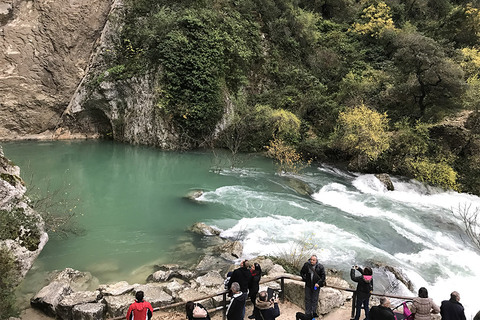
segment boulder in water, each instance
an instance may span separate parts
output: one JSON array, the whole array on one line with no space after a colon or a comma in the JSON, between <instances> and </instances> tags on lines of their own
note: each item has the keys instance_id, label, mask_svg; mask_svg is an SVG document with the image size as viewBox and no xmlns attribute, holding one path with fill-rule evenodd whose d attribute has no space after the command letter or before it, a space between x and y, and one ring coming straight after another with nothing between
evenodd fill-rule
<instances>
[{"instance_id":1,"label":"boulder in water","mask_svg":"<svg viewBox=\"0 0 480 320\"><path fill-rule=\"evenodd\" d=\"M221 232L222 231L217 228L212 227L205 224L206 223L197 222L189 228L190 231L197 234L209 236L216 235L216 236L220 235Z\"/></svg>"},{"instance_id":2,"label":"boulder in water","mask_svg":"<svg viewBox=\"0 0 480 320\"><path fill-rule=\"evenodd\" d=\"M383 183L388 191L394 191L394 186L392 181L391 180L389 175L384 173L380 174L375 174L375 177Z\"/></svg>"},{"instance_id":3,"label":"boulder in water","mask_svg":"<svg viewBox=\"0 0 480 320\"><path fill-rule=\"evenodd\" d=\"M305 182L297 178L289 177L287 179L287 185L299 194L305 196L309 196L313 194L314 192L312 188Z\"/></svg>"},{"instance_id":4,"label":"boulder in water","mask_svg":"<svg viewBox=\"0 0 480 320\"><path fill-rule=\"evenodd\" d=\"M199 189L197 190L193 190L187 193L184 197L185 199L195 201L200 197L203 195L204 191Z\"/></svg>"}]
</instances>

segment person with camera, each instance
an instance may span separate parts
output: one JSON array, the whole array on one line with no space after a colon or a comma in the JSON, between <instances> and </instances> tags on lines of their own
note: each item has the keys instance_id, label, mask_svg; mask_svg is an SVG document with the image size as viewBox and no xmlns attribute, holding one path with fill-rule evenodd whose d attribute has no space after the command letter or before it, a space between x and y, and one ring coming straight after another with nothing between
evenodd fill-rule
<instances>
[{"instance_id":1,"label":"person with camera","mask_svg":"<svg viewBox=\"0 0 480 320\"><path fill-rule=\"evenodd\" d=\"M354 320L359 320L362 307L363 306L365 314L365 319L369 320L369 301L371 294L373 290L373 284L372 269L369 267L362 268L355 265L356 266L352 266L350 274L352 281L357 282L357 288L354 295L356 299L355 308L355 316ZM361 276L355 276L357 269L361 274Z\"/></svg>"},{"instance_id":2,"label":"person with camera","mask_svg":"<svg viewBox=\"0 0 480 320\"><path fill-rule=\"evenodd\" d=\"M319 296L320 288L324 286L326 278L324 268L322 264L318 263L317 256L313 254L311 257L303 266L300 273L302 279L305 283L305 314L312 315L316 315L317 308Z\"/></svg>"},{"instance_id":3,"label":"person with camera","mask_svg":"<svg viewBox=\"0 0 480 320\"><path fill-rule=\"evenodd\" d=\"M261 291L258 295L257 300L256 298L253 314L255 320L273 320L281 314L279 308L278 303L274 297L268 299L268 295L266 291Z\"/></svg>"}]
</instances>

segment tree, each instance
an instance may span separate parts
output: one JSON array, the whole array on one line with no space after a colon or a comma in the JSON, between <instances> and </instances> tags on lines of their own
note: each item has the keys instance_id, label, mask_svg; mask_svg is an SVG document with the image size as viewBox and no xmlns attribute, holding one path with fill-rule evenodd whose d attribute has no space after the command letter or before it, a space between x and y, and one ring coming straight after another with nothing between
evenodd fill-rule
<instances>
[{"instance_id":1,"label":"tree","mask_svg":"<svg viewBox=\"0 0 480 320\"><path fill-rule=\"evenodd\" d=\"M388 132L388 119L386 113L382 114L369 108L363 104L340 113L337 121L337 125L333 137L333 145L341 150L354 157L354 161L350 162L351 167L358 169L364 167L368 161L375 160L390 146L390 136Z\"/></svg>"},{"instance_id":2,"label":"tree","mask_svg":"<svg viewBox=\"0 0 480 320\"><path fill-rule=\"evenodd\" d=\"M396 30L391 16L390 9L385 2L380 2L376 5L371 5L363 10L361 18L362 22L355 22L353 25L353 30L358 33L364 35L368 35L372 37L376 38L380 37L382 33L388 30Z\"/></svg>"},{"instance_id":3,"label":"tree","mask_svg":"<svg viewBox=\"0 0 480 320\"><path fill-rule=\"evenodd\" d=\"M398 36L396 43L397 49L393 59L399 73L397 85L390 89L389 95L398 111L409 113L404 115L412 117L411 112L419 117L435 118L447 111L452 111L459 107L460 97L464 89L463 72L458 64L448 57L442 47L434 40L417 33L405 33ZM415 106L417 111L411 110L410 105Z\"/></svg>"},{"instance_id":4,"label":"tree","mask_svg":"<svg viewBox=\"0 0 480 320\"><path fill-rule=\"evenodd\" d=\"M479 252L480 250L480 208L478 207L472 208L472 204L459 204L457 209L452 209L453 215L458 218L463 222L464 229L467 235L473 243Z\"/></svg>"},{"instance_id":5,"label":"tree","mask_svg":"<svg viewBox=\"0 0 480 320\"><path fill-rule=\"evenodd\" d=\"M272 139L267 147L266 145L267 152L267 156L271 158L275 159L279 171L285 173L287 172L292 173L297 173L306 167L310 165L311 160L304 161L302 156L297 152L293 146L289 145L284 141L275 137L273 140Z\"/></svg>"}]
</instances>

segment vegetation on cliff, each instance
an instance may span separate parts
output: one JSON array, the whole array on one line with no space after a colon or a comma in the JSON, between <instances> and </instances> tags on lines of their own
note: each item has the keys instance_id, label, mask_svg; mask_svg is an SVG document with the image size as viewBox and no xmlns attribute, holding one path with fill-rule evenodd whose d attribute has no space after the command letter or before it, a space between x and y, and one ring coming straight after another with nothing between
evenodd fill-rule
<instances>
[{"instance_id":1,"label":"vegetation on cliff","mask_svg":"<svg viewBox=\"0 0 480 320\"><path fill-rule=\"evenodd\" d=\"M475 119L479 105L479 63L480 10L476 1L430 1L366 0L358 1L252 0L152 1L126 0L125 5L124 28L109 60L115 78L127 77L154 68L161 69L163 78L157 88L158 106L190 140L199 144L216 136L217 145L240 151L260 150L278 135L275 124L279 114L291 113L300 123L283 140L307 156L320 160L348 161L352 169L373 172L385 171L408 176L440 186L480 194L480 182L470 177L480 174L480 155L474 152L478 146L479 132L473 130L465 137L463 147L458 149L455 141L446 141L436 128L448 117L466 109ZM213 135L215 127L224 114L227 99L233 103L236 113L230 116L230 127L223 132L230 137ZM365 123L350 134L347 123ZM379 126L369 124L375 117L381 120Z\"/></svg>"}]
</instances>

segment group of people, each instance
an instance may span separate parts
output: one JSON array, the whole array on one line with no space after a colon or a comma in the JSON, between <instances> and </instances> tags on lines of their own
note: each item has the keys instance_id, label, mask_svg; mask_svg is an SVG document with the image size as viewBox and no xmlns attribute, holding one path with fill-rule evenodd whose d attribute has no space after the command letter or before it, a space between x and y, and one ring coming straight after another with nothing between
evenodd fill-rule
<instances>
[{"instance_id":1,"label":"group of people","mask_svg":"<svg viewBox=\"0 0 480 320\"><path fill-rule=\"evenodd\" d=\"M243 320L245 315L245 307L247 299L249 297L254 307L252 314L248 316L249 319L262 320L273 320L281 314L278 306L278 302L265 291L259 292L259 283L262 275L261 266L257 263L251 264L247 259L241 262L240 267L233 271L227 284L227 289L230 291L231 299L230 303L227 308L226 315L228 320Z\"/></svg>"},{"instance_id":2,"label":"group of people","mask_svg":"<svg viewBox=\"0 0 480 320\"><path fill-rule=\"evenodd\" d=\"M253 312L248 318L258 320L275 320L280 314L277 300L269 295L267 291L259 291L259 284L262 274L261 266L257 263L252 264L247 260L243 260L239 267L232 272L226 286L229 290L231 299L226 312L227 320L243 320L245 316L245 305L249 297L254 307ZM359 320L363 308L366 320L396 320L396 316L391 308L390 300L386 297L380 297L380 304L369 309L369 302L373 289L373 273L371 268L367 267L363 268L356 266L352 266L350 274L352 280L358 284L354 295L355 303L355 315L354 320ZM466 320L464 309L460 302L460 294L455 291L451 293L450 299L442 302L440 308L428 295L427 288L421 287L418 292L418 297L414 298L410 308L412 315L410 319L421 320L429 320L432 313L441 314L442 320ZM326 285L326 276L324 266L319 263L316 255L312 255L303 266L300 272L302 279L305 283L305 313L297 313L296 320L314 320L318 316L316 312L318 304L320 288ZM134 302L130 306L127 313L127 320L142 319L150 320L152 316L153 309L150 303L143 300L145 294L141 291L137 291ZM190 301L186 303L186 315L189 320L200 319L211 320L207 310L201 304ZM474 319L480 318L480 311Z\"/></svg>"},{"instance_id":3,"label":"group of people","mask_svg":"<svg viewBox=\"0 0 480 320\"><path fill-rule=\"evenodd\" d=\"M361 310L363 307L366 320L396 320L395 314L391 308L390 300L386 297L380 297L380 305L372 307L369 311L369 301L373 288L373 273L371 268L367 267L363 269L357 266L352 266L350 274L351 280L357 283L357 288L355 292L355 320L359 320ZM440 313L442 320L466 320L464 309L460 302L460 297L459 293L455 291L451 293L450 299L442 302L440 307L434 303L432 299L428 297L428 291L425 287L421 287L418 292L418 296L413 299L409 311L411 312L410 319L421 320L431 320L431 313L436 314ZM361 275L356 275L357 270Z\"/></svg>"}]
</instances>

